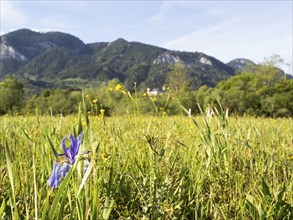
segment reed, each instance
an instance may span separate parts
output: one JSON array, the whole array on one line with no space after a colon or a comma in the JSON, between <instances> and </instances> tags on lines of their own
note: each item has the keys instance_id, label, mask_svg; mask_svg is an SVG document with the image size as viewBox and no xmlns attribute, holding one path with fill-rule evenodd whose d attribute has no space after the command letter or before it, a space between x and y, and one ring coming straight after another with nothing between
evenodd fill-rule
<instances>
[{"instance_id":1,"label":"reed","mask_svg":"<svg viewBox=\"0 0 293 220\"><path fill-rule=\"evenodd\" d=\"M218 109L210 119L205 115L190 117L176 116L148 117L139 115L120 117L88 116L85 112L75 116L60 117L44 116L1 116L0 133L0 157L1 161L0 188L0 219L7 219L212 219L293 219L293 150L292 145L293 123L292 118L281 118L277 119L244 117L225 117L225 113ZM76 137L81 131L83 135L79 156L65 177L61 179L60 185L56 189L52 189L47 182L51 174L54 161L58 160L57 154L62 152L61 142L63 138L72 134ZM85 174L83 168L87 161L83 159L87 150L90 162Z\"/></svg>"}]
</instances>

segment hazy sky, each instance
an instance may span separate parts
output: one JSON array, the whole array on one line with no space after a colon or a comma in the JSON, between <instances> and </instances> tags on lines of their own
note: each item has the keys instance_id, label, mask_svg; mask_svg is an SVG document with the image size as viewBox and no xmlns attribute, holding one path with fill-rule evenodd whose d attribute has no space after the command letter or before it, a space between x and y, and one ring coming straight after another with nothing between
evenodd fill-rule
<instances>
[{"instance_id":1,"label":"hazy sky","mask_svg":"<svg viewBox=\"0 0 293 220\"><path fill-rule=\"evenodd\" d=\"M257 63L263 62L265 57L267 58L275 54L280 55L286 63L290 63L290 68L284 64L282 68L292 73L293 54L292 50L293 14L293 0L281 1L256 1L250 0L242 1L150 1L58 1L1 0L1 35L20 28L27 28L43 32L52 31L59 31L69 33L79 38L86 43L114 41L118 38L123 38L129 41L137 41L170 49L193 52L197 51L205 53L222 61L227 62L235 58L248 58Z\"/></svg>"}]
</instances>

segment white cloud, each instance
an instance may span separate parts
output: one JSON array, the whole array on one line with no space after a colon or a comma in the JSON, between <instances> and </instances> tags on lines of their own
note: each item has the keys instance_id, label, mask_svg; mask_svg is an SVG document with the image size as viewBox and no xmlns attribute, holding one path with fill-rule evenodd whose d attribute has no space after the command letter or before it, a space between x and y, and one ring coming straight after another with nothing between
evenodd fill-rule
<instances>
[{"instance_id":1,"label":"white cloud","mask_svg":"<svg viewBox=\"0 0 293 220\"><path fill-rule=\"evenodd\" d=\"M161 46L172 49L190 51L200 51L226 62L233 59L242 57L254 60L255 62L259 62L263 61L263 58L275 54L279 54L280 56L285 58L292 57L292 32L286 29L287 24L280 23L277 21L272 21L265 25L261 19L245 17L237 20L233 19L224 21L220 23L193 31L188 34L178 37L162 43Z\"/></svg>"},{"instance_id":2,"label":"white cloud","mask_svg":"<svg viewBox=\"0 0 293 220\"><path fill-rule=\"evenodd\" d=\"M181 3L177 2L171 2L168 9L164 4L153 18L161 22L157 24L162 26L173 27L174 33L169 33L169 39L162 41L158 45L169 49L180 50L193 52L200 51L212 56L225 62L227 62L235 58L248 58L258 63L263 61L265 57L269 57L274 54L277 54L292 64L292 12L288 9L292 7L292 3L284 2L270 2L266 3L260 2L249 3L241 2L188 2L187 6L185 1ZM173 26L175 19L185 20L182 24L176 23ZM182 14L174 15L175 11Z\"/></svg>"}]
</instances>

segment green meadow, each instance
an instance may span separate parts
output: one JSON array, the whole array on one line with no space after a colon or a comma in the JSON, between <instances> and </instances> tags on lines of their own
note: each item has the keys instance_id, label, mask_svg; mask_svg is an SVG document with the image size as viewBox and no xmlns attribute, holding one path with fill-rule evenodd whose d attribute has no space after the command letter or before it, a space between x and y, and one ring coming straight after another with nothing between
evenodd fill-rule
<instances>
[{"instance_id":1,"label":"green meadow","mask_svg":"<svg viewBox=\"0 0 293 220\"><path fill-rule=\"evenodd\" d=\"M224 113L215 111L215 115L209 119L203 114L195 117L173 116L136 116L130 115L112 117L80 115L70 116L2 116L0 127L0 219L293 219L293 118L283 118L225 117ZM56 153L63 153L61 145L62 139L72 134L76 137L82 132L82 139L78 158L55 190L47 184L53 168L54 161L61 161ZM87 170L84 174L85 158L91 161ZM65 145L70 146L69 137Z\"/></svg>"}]
</instances>

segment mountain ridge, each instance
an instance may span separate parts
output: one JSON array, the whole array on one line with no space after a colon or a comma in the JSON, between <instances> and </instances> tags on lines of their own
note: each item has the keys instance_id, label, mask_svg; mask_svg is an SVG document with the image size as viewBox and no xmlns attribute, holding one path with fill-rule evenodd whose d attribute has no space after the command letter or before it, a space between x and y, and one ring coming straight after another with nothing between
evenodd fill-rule
<instances>
[{"instance_id":1,"label":"mountain ridge","mask_svg":"<svg viewBox=\"0 0 293 220\"><path fill-rule=\"evenodd\" d=\"M81 40L73 35L61 32L47 32L43 33L37 32L27 29L21 29L1 36L0 42L1 48L0 64L1 64L0 76L3 78L7 75L14 75L21 78L29 79L36 82L41 81L49 82L57 87L66 87L63 81L68 78L81 79L93 82L102 82L117 78L124 83L127 88L132 88L135 81L139 87L162 87L167 81L168 75L171 69L170 66L179 62L185 66L187 75L190 81L190 89L196 89L203 85L214 86L219 82L237 74L238 69L230 63L226 64L219 60L202 52L187 52L170 50L156 46L146 44L139 42L130 42L121 38L111 42L98 42L86 44Z\"/></svg>"}]
</instances>

